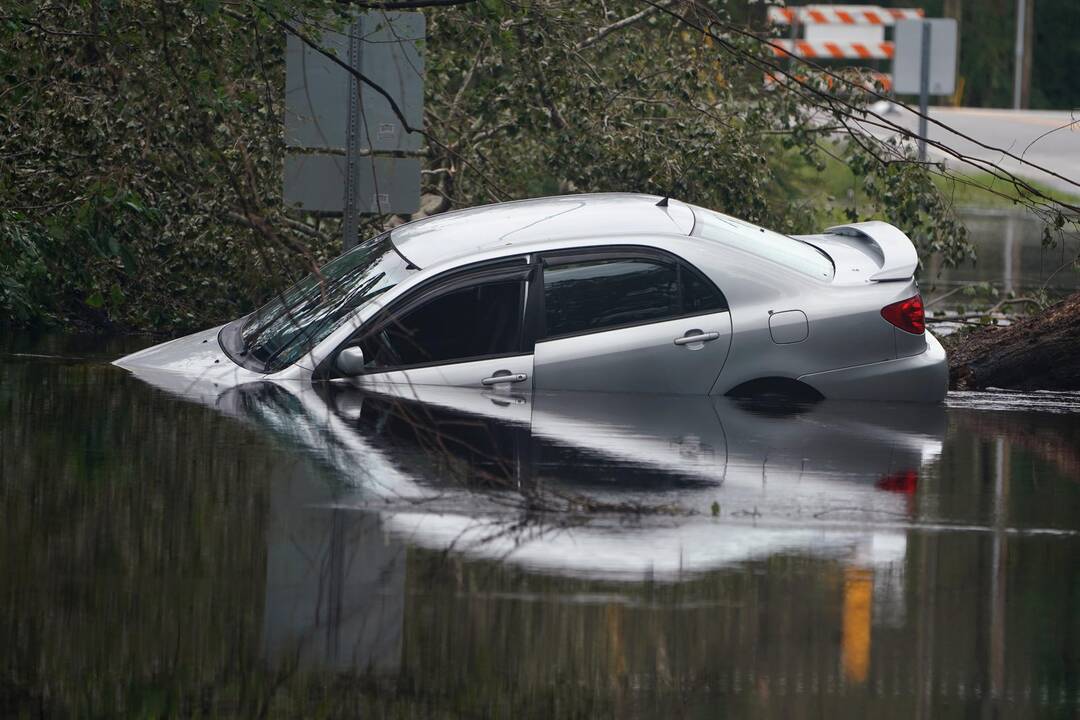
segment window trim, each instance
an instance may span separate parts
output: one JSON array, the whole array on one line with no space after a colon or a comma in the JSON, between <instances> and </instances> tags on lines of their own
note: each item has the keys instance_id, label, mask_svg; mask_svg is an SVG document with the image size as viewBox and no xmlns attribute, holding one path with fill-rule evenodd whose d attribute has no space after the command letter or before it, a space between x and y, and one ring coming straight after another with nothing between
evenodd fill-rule
<instances>
[{"instance_id":1,"label":"window trim","mask_svg":"<svg viewBox=\"0 0 1080 720\"><path fill-rule=\"evenodd\" d=\"M533 351L524 351L518 350L513 352L471 356L458 359L402 365L364 372L352 377L363 377L430 368L473 363L492 360L531 356ZM333 378L343 377L335 373Z\"/></svg>"},{"instance_id":2,"label":"window trim","mask_svg":"<svg viewBox=\"0 0 1080 720\"><path fill-rule=\"evenodd\" d=\"M313 375L320 379L335 379L344 377L334 368L334 360L343 349L357 345L369 336L378 332L394 319L437 297L478 284L511 280L522 282L522 318L518 329L517 348L512 352L483 355L403 365L360 373L357 377L475 362L491 359L518 357L532 354L532 344L528 340L525 330L528 317L528 306L531 280L536 268L527 254L484 261L449 270L424 281L395 299L352 333L321 362Z\"/></svg>"},{"instance_id":3,"label":"window trim","mask_svg":"<svg viewBox=\"0 0 1080 720\"><path fill-rule=\"evenodd\" d=\"M533 283L536 287L530 298L529 310L536 318L531 324L534 334L531 339L534 349L536 343L559 340L576 337L709 315L730 311L730 306L725 295L707 275L688 261L668 251L648 246L632 245L606 245L539 252L535 261L539 271ZM577 262L608 259L613 260L638 259L661 260L675 265L680 308L685 308L684 287L681 274L688 271L714 290L723 302L723 308L692 312L682 312L668 317L632 322L553 335L547 335L543 268Z\"/></svg>"}]
</instances>

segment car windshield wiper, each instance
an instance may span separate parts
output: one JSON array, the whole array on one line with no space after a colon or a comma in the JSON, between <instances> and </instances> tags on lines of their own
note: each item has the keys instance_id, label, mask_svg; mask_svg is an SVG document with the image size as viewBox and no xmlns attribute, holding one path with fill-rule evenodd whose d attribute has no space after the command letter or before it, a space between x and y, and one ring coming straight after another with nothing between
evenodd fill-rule
<instances>
[{"instance_id":1,"label":"car windshield wiper","mask_svg":"<svg viewBox=\"0 0 1080 720\"><path fill-rule=\"evenodd\" d=\"M387 275L384 271L374 277L354 294L347 294L342 298L343 302L332 311L327 313L313 328L299 327L299 331L289 341L285 343L263 361L264 369L269 368L270 364L287 349L293 347L299 339L308 340L317 336L318 332L335 316L342 306L347 304L349 299L360 296L361 301L369 289Z\"/></svg>"},{"instance_id":2,"label":"car windshield wiper","mask_svg":"<svg viewBox=\"0 0 1080 720\"><path fill-rule=\"evenodd\" d=\"M278 294L281 304L280 311L275 314L256 328L250 336L245 335L243 327L240 333L241 346L240 355L243 356L247 355L256 342L266 330L279 320L283 316L289 314L291 309L284 299L284 294ZM307 301L302 299L293 305L294 308Z\"/></svg>"},{"instance_id":3,"label":"car windshield wiper","mask_svg":"<svg viewBox=\"0 0 1080 720\"><path fill-rule=\"evenodd\" d=\"M294 309L304 306L313 300L312 296L316 290L322 295L329 298L334 290L354 275L355 271L360 269L359 265L351 271L347 272L336 278L322 283L313 284L299 299L290 306L284 299L284 294L277 295L281 302L281 311L256 328L249 340L241 330L240 336L242 345L241 355L246 355L259 337L283 316L291 314ZM294 324L301 325L293 319Z\"/></svg>"}]
</instances>

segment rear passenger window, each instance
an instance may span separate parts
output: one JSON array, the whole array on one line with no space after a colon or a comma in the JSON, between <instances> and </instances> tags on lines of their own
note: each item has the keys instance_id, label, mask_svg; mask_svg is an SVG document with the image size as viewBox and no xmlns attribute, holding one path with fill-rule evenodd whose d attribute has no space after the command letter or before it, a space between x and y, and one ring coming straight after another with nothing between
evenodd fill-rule
<instances>
[{"instance_id":1,"label":"rear passenger window","mask_svg":"<svg viewBox=\"0 0 1080 720\"><path fill-rule=\"evenodd\" d=\"M681 265L680 272L683 290L683 301L684 313L688 315L727 310L726 300L716 287L697 272Z\"/></svg>"},{"instance_id":2,"label":"rear passenger window","mask_svg":"<svg viewBox=\"0 0 1080 720\"><path fill-rule=\"evenodd\" d=\"M654 257L591 257L578 259L569 255L546 259L543 272L545 337L553 337L590 332L728 310L727 301L715 285L697 270L680 261Z\"/></svg>"},{"instance_id":3,"label":"rear passenger window","mask_svg":"<svg viewBox=\"0 0 1080 720\"><path fill-rule=\"evenodd\" d=\"M550 337L598 330L677 317L681 312L676 263L646 258L613 259L558 262L544 267L544 292L546 335Z\"/></svg>"}]
</instances>

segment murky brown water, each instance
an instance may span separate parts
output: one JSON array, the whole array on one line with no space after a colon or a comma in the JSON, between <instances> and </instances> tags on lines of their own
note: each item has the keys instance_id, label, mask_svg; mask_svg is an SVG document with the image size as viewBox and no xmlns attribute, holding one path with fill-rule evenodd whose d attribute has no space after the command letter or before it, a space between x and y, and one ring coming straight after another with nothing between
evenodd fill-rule
<instances>
[{"instance_id":1,"label":"murky brown water","mask_svg":"<svg viewBox=\"0 0 1080 720\"><path fill-rule=\"evenodd\" d=\"M965 285L988 283L1001 293L1000 297L1023 296L1045 289L1051 296L1062 296L1080 289L1080 268L1071 262L1080 251L1080 238L1075 231L1054 233L1054 246L1044 247L1042 235L1045 224L1033 214L1011 209L968 209L959 211L977 254L976 259L956 268L942 268L938 262L931 262L921 273L920 282L928 299ZM971 302L962 294L955 294L933 307L941 309ZM979 295L985 302L986 294Z\"/></svg>"},{"instance_id":2,"label":"murky brown water","mask_svg":"<svg viewBox=\"0 0 1080 720\"><path fill-rule=\"evenodd\" d=\"M779 409L693 399L437 393L415 400L264 385L225 392L176 383L164 390L105 363L140 342L15 337L0 349L0 716L82 716L705 717L1076 717L1080 711L1080 399L1074 395L957 394L942 408L841 404ZM665 513L525 513L523 504L579 504L594 503L671 510Z\"/></svg>"}]
</instances>

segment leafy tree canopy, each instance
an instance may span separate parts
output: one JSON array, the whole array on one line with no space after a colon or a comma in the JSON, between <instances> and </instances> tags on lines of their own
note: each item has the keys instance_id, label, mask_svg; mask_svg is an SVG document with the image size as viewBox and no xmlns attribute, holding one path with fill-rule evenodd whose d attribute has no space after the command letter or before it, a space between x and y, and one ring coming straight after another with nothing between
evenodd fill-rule
<instances>
[{"instance_id":1,"label":"leafy tree canopy","mask_svg":"<svg viewBox=\"0 0 1080 720\"><path fill-rule=\"evenodd\" d=\"M84 0L57 5L17 0L6 3L0 21L0 319L26 323L54 322L158 330L205 325L234 317L335 253L340 244L336 220L299 215L281 205L285 26L316 42L324 29L336 27L357 6L328 0ZM424 187L428 211L558 192L626 190L669 194L787 232L817 232L839 212L857 220L881 216L905 229L926 253L936 251L953 263L968 254L965 234L924 167L910 162L910 149L896 144L888 153L844 134L846 121L866 103L861 78L850 84L803 67L770 87L763 80L774 54L742 29L754 22L743 6L732 16L724 3L535 0L517 3L487 0L427 8ZM843 209L807 202L805 192L830 155L854 169L861 181L859 205ZM367 233L392 220L372 218Z\"/></svg>"}]
</instances>

